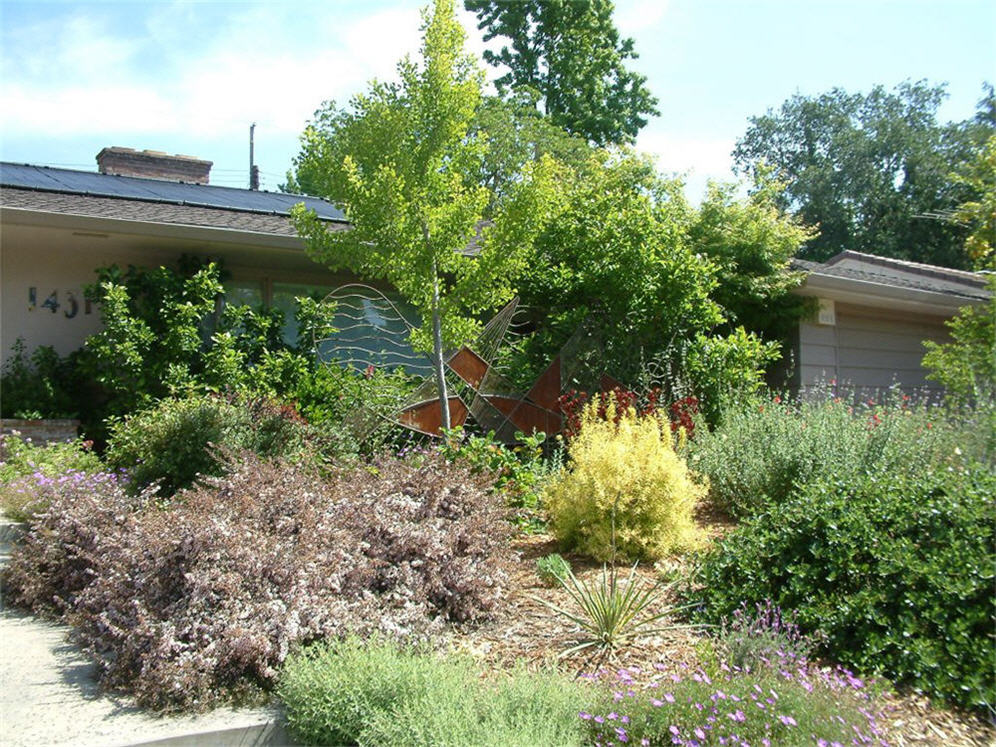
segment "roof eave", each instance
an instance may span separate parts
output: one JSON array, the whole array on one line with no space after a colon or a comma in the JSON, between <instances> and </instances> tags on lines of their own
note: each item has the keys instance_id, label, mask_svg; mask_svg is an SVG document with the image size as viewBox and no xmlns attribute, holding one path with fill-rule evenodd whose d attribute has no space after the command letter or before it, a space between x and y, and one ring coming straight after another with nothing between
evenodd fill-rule
<instances>
[{"instance_id":1,"label":"roof eave","mask_svg":"<svg viewBox=\"0 0 996 747\"><path fill-rule=\"evenodd\" d=\"M250 245L261 247L303 251L305 244L298 236L243 230L227 227L218 227L93 216L67 213L0 206L0 223L11 225L26 225L81 230L103 233L210 242L214 243Z\"/></svg>"},{"instance_id":2,"label":"roof eave","mask_svg":"<svg viewBox=\"0 0 996 747\"><path fill-rule=\"evenodd\" d=\"M949 317L961 307L986 303L983 299L967 296L899 286L879 282L822 274L814 270L808 274L804 284L795 290L798 295L825 298L839 302L870 307L921 313L931 315Z\"/></svg>"}]
</instances>

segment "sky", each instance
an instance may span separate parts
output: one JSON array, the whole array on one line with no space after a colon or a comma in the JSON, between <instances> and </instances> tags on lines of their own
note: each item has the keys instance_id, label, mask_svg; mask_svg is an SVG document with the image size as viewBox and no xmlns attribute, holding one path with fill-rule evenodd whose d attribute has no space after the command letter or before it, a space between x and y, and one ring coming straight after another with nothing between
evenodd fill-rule
<instances>
[{"instance_id":1,"label":"sky","mask_svg":"<svg viewBox=\"0 0 996 747\"><path fill-rule=\"evenodd\" d=\"M277 189L298 149L298 137L312 114L328 99L344 105L372 79L391 80L398 60L419 47L419 10L426 2L402 0L292 0L250 3L197 0L90 2L0 2L0 160L94 170L97 151L113 145L191 155L213 161L212 184L248 186L248 130L255 121L255 153L264 189ZM691 199L701 198L708 180L733 180L731 151L751 118L777 108L792 94L816 95L837 87L861 93L878 84L891 88L907 79L947 85L948 97L939 113L942 122L972 117L985 81L996 83L996 0L616 0L615 22L621 33L634 39L639 58L627 64L645 75L662 112L641 131L636 148L655 155L662 172L684 175ZM472 14L461 13L470 50L479 56L485 47ZM488 67L490 79L501 73Z\"/></svg>"}]
</instances>

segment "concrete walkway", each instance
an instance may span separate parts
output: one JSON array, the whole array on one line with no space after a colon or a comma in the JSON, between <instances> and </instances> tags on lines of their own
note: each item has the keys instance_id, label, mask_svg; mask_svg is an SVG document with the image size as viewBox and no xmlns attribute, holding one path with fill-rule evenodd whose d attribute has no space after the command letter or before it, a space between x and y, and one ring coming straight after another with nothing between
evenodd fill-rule
<instances>
[{"instance_id":1,"label":"concrete walkway","mask_svg":"<svg viewBox=\"0 0 996 747\"><path fill-rule=\"evenodd\" d=\"M222 709L195 716L160 718L147 714L125 699L102 694L94 676L94 666L82 650L67 640L67 626L43 621L8 605L0 598L0 747L27 747L69 745L88 747L118 747L143 744L149 747L277 745L289 743L275 710L244 710ZM0 516L0 564L5 564L19 528Z\"/></svg>"}]
</instances>

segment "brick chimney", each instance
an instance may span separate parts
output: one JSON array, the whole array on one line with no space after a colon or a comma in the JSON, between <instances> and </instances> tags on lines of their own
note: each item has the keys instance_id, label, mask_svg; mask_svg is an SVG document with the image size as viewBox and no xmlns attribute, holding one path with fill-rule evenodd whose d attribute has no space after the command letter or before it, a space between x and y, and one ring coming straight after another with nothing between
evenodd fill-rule
<instances>
[{"instance_id":1,"label":"brick chimney","mask_svg":"<svg viewBox=\"0 0 996 747\"><path fill-rule=\"evenodd\" d=\"M139 151L129 148L115 146L102 149L96 156L99 172L103 174L111 174L199 184L208 184L212 162L185 155L170 155L164 152L148 150Z\"/></svg>"}]
</instances>

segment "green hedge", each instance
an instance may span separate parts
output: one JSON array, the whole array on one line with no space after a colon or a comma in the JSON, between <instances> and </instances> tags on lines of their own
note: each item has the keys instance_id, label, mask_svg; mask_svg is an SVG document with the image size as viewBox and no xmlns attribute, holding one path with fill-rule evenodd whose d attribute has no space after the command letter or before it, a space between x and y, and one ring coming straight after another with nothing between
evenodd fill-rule
<instances>
[{"instance_id":1,"label":"green hedge","mask_svg":"<svg viewBox=\"0 0 996 747\"><path fill-rule=\"evenodd\" d=\"M996 597L993 593L996 562L996 524L993 517L996 476L990 467L976 466L968 468L925 468L917 474L882 474L844 481L825 477L801 487L796 497L744 522L704 557L699 570L700 587L691 594L702 606L701 615L715 623L742 604L771 599L783 609L796 610L801 628L823 633L825 654L861 671L875 671L953 703L976 708L996 703L993 663L995 659Z\"/></svg>"}]
</instances>

